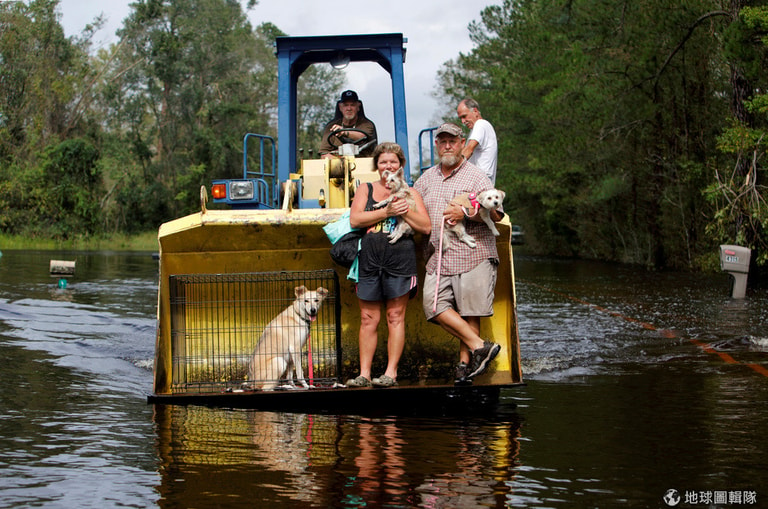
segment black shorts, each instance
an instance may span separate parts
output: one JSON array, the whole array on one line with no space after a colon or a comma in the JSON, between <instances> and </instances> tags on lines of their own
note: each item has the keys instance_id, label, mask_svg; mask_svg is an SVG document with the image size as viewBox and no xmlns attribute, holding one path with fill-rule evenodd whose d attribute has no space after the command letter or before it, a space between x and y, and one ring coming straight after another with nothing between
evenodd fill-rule
<instances>
[{"instance_id":1,"label":"black shorts","mask_svg":"<svg viewBox=\"0 0 768 509\"><path fill-rule=\"evenodd\" d=\"M359 278L356 291L359 299L369 301L384 301L402 296L410 292L410 298L413 298L417 289L417 276L392 276L385 273L381 273L376 277Z\"/></svg>"}]
</instances>

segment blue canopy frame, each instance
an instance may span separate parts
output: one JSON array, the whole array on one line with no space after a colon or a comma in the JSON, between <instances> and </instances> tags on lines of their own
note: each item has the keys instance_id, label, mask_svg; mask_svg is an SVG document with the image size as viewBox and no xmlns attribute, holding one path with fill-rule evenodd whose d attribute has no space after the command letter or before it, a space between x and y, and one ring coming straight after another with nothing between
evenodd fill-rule
<instances>
[{"instance_id":1,"label":"blue canopy frame","mask_svg":"<svg viewBox=\"0 0 768 509\"><path fill-rule=\"evenodd\" d=\"M277 37L275 42L276 54L278 61L278 175L280 181L287 181L291 172L297 170L297 86L299 77L310 65L318 63L330 63L341 57L348 58L350 62L376 62L390 74L392 87L393 109L395 128L395 141L402 147L407 157L408 151L408 141L403 67L406 51L404 45L407 41L402 34L388 34L288 37ZM409 165L405 164L406 178L410 181Z\"/></svg>"}]
</instances>

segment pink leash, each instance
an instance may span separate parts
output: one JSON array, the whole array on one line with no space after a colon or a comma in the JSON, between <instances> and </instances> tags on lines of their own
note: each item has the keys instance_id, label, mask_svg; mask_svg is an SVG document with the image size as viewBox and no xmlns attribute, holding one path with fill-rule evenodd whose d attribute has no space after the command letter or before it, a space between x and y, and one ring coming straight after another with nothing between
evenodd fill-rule
<instances>
[{"instance_id":1,"label":"pink leash","mask_svg":"<svg viewBox=\"0 0 768 509\"><path fill-rule=\"evenodd\" d=\"M444 219L441 223L440 235L438 251L437 278L436 276L435 292L432 311L436 312L437 301L438 297L438 292L440 280L443 245L443 234L445 222Z\"/></svg>"},{"instance_id":2,"label":"pink leash","mask_svg":"<svg viewBox=\"0 0 768 509\"><path fill-rule=\"evenodd\" d=\"M443 236L444 228L446 220L442 220L441 225L438 252L438 259L436 283L432 311L436 312L439 285L440 281L442 256ZM472 217L478 213L480 205L477 199L476 193L470 193L468 197L474 210L473 214L470 215L467 210L462 207L465 216Z\"/></svg>"}]
</instances>

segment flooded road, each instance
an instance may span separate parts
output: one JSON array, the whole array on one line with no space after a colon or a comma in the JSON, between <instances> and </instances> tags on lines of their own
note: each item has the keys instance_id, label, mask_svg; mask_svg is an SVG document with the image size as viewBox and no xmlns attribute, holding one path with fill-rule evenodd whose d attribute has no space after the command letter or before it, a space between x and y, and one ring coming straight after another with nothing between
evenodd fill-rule
<instances>
[{"instance_id":1,"label":"flooded road","mask_svg":"<svg viewBox=\"0 0 768 509\"><path fill-rule=\"evenodd\" d=\"M603 507L726 507L768 507L768 293L750 290L740 302L729 298L728 276L654 272L611 264L518 257L515 264L525 386L502 394L507 405L493 417L377 417L299 414L148 405L154 344L157 264L150 254L2 251L0 271L0 507L161 507L165 508L260 507L354 508ZM47 273L50 259L76 260L76 274L62 290Z\"/></svg>"}]
</instances>

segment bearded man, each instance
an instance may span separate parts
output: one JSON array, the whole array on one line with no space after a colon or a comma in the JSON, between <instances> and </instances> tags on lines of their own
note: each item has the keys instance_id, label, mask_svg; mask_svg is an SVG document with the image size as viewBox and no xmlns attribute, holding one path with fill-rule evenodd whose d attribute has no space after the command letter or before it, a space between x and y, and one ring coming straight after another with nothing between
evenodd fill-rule
<instances>
[{"instance_id":1,"label":"bearded man","mask_svg":"<svg viewBox=\"0 0 768 509\"><path fill-rule=\"evenodd\" d=\"M444 123L434 132L439 163L423 173L413 186L421 195L430 218L432 227L430 256L426 265L426 273L423 289L423 306L427 318L460 340L460 361L456 369L455 385L471 384L473 378L485 372L500 350L500 345L480 338L480 317L493 316L493 303L499 258L496 246L496 238L477 213L465 222L467 232L475 238L477 244L474 249L462 242L451 242L443 248L439 275L437 271L439 243L444 221L464 221L465 213L461 206L450 202L454 197L469 193L480 193L494 187L484 172L463 157L464 138L461 127L452 123ZM504 212L493 210L490 216L497 223L504 217ZM437 303L433 308L437 291Z\"/></svg>"}]
</instances>

